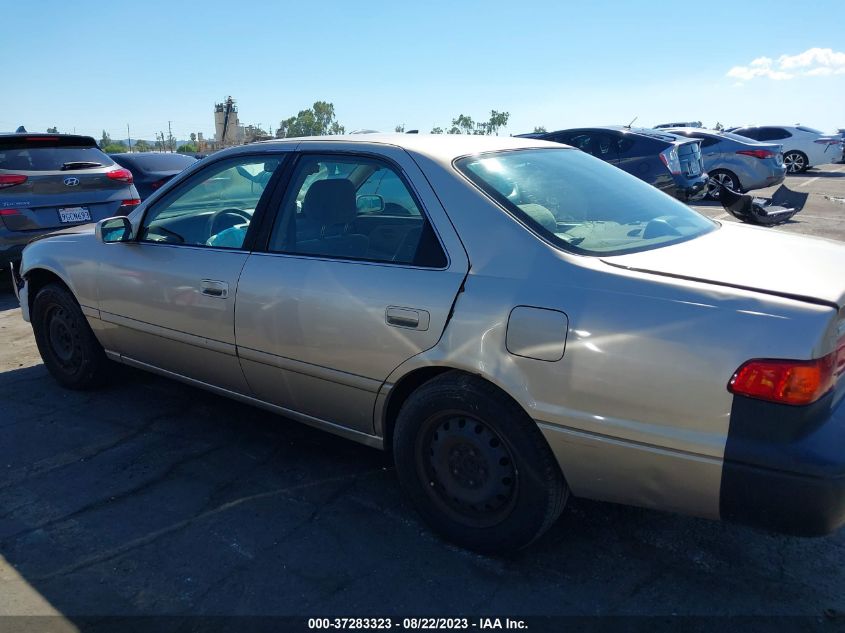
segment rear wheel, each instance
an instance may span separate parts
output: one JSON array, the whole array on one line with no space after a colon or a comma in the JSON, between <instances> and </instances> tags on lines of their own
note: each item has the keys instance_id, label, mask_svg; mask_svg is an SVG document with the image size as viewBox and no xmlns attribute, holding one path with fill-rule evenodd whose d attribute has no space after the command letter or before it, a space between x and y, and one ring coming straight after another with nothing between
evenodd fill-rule
<instances>
[{"instance_id":1,"label":"rear wheel","mask_svg":"<svg viewBox=\"0 0 845 633\"><path fill-rule=\"evenodd\" d=\"M493 386L476 377L458 372L448 372L425 384L412 394L399 412L394 435L394 457L400 482L416 508L427 522L444 537L464 547L479 551L510 551L525 547L546 531L560 514L568 496L568 489L553 454L533 420L513 401Z\"/></svg>"},{"instance_id":2,"label":"rear wheel","mask_svg":"<svg viewBox=\"0 0 845 633\"><path fill-rule=\"evenodd\" d=\"M708 197L714 200L718 200L721 188L725 187L735 192L740 193L740 184L738 179L735 174L727 170L714 170L708 173L709 177L707 188L707 193Z\"/></svg>"},{"instance_id":3,"label":"rear wheel","mask_svg":"<svg viewBox=\"0 0 845 633\"><path fill-rule=\"evenodd\" d=\"M784 154L783 158L783 162L787 170L787 173L794 174L805 172L809 167L809 163L806 155L802 152L793 150Z\"/></svg>"},{"instance_id":4,"label":"rear wheel","mask_svg":"<svg viewBox=\"0 0 845 633\"><path fill-rule=\"evenodd\" d=\"M38 349L46 367L54 378L63 386L73 389L88 389L101 384L105 376L108 361L101 346L95 337L76 300L68 290L59 284L48 284L37 292L33 302L31 319Z\"/></svg>"}]
</instances>

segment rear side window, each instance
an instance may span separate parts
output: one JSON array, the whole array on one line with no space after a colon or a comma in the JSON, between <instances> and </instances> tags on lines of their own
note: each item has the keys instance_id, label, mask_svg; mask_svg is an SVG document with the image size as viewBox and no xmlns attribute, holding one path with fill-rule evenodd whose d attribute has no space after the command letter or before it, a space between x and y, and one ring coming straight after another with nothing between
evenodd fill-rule
<instances>
[{"instance_id":1,"label":"rear side window","mask_svg":"<svg viewBox=\"0 0 845 633\"><path fill-rule=\"evenodd\" d=\"M89 168L93 169L114 165L113 161L97 147L35 147L3 149L0 145L0 169L26 171L61 171L85 169Z\"/></svg>"},{"instance_id":2,"label":"rear side window","mask_svg":"<svg viewBox=\"0 0 845 633\"><path fill-rule=\"evenodd\" d=\"M732 133L743 137L752 139L759 140L760 129L756 128L739 128L732 131Z\"/></svg>"},{"instance_id":3,"label":"rear side window","mask_svg":"<svg viewBox=\"0 0 845 633\"><path fill-rule=\"evenodd\" d=\"M392 166L373 158L357 156L327 155L306 155L299 160L276 220L269 243L269 250L273 252L350 260L360 260L439 268L445 267L448 262L431 224L403 178Z\"/></svg>"},{"instance_id":4,"label":"rear side window","mask_svg":"<svg viewBox=\"0 0 845 633\"><path fill-rule=\"evenodd\" d=\"M756 138L761 141L779 140L788 138L792 135L787 130L780 128L760 128L758 136Z\"/></svg>"}]
</instances>

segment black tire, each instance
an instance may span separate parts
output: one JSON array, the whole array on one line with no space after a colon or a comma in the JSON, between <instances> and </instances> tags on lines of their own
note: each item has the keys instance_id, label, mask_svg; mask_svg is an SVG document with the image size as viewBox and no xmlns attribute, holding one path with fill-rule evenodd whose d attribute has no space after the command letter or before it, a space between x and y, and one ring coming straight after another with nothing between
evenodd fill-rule
<instances>
[{"instance_id":1,"label":"black tire","mask_svg":"<svg viewBox=\"0 0 845 633\"><path fill-rule=\"evenodd\" d=\"M64 387L78 390L89 389L100 385L104 381L109 363L100 344L95 337L74 296L63 286L53 283L40 289L33 300L31 319L37 346L45 365L53 377Z\"/></svg>"},{"instance_id":2,"label":"black tire","mask_svg":"<svg viewBox=\"0 0 845 633\"><path fill-rule=\"evenodd\" d=\"M723 185L738 193L741 193L741 185L739 179L734 173L727 170L716 169L708 172L709 179L707 186L708 190L707 197L713 200L719 200L719 191Z\"/></svg>"},{"instance_id":3,"label":"black tire","mask_svg":"<svg viewBox=\"0 0 845 633\"><path fill-rule=\"evenodd\" d=\"M509 552L525 547L541 536L559 516L568 498L568 488L555 458L535 422L511 399L492 385L472 375L451 371L435 378L418 388L402 406L397 419L393 441L394 459L400 483L417 510L433 529L447 539L466 548L482 552Z\"/></svg>"},{"instance_id":4,"label":"black tire","mask_svg":"<svg viewBox=\"0 0 845 633\"><path fill-rule=\"evenodd\" d=\"M787 168L787 174L794 174L806 172L810 166L807 156L802 152L796 150L792 150L784 153L783 160L784 164Z\"/></svg>"}]
</instances>

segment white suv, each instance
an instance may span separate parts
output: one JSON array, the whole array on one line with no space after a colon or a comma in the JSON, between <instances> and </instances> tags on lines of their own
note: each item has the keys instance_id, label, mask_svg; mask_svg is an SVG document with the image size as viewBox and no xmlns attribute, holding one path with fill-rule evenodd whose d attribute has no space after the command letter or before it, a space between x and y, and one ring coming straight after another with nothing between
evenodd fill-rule
<instances>
[{"instance_id":1,"label":"white suv","mask_svg":"<svg viewBox=\"0 0 845 633\"><path fill-rule=\"evenodd\" d=\"M820 131L809 127L799 126L751 126L735 128L730 128L730 132L760 141L773 141L783 145L783 161L789 174L805 172L809 167L832 163L839 161L843 154L843 142L841 138L835 135L827 135Z\"/></svg>"}]
</instances>

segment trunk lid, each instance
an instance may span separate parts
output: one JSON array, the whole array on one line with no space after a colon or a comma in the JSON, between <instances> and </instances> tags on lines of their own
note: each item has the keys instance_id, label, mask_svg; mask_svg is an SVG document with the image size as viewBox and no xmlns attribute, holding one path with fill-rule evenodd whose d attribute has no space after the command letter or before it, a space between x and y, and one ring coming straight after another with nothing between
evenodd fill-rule
<instances>
[{"instance_id":1,"label":"trunk lid","mask_svg":"<svg viewBox=\"0 0 845 633\"><path fill-rule=\"evenodd\" d=\"M601 258L605 263L633 270L752 290L842 308L845 304L845 246L835 241L728 223L724 223L719 229L689 241L637 253Z\"/></svg>"}]
</instances>

